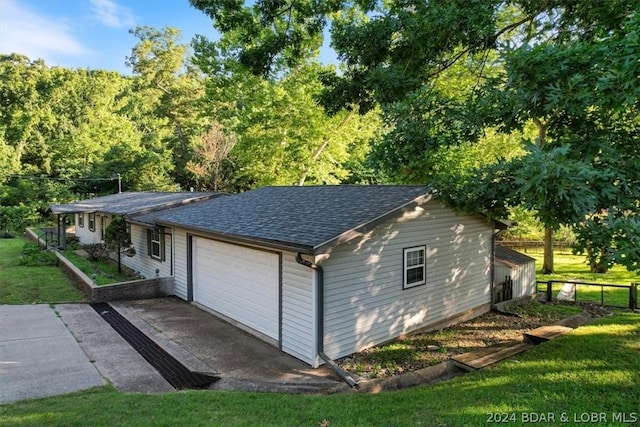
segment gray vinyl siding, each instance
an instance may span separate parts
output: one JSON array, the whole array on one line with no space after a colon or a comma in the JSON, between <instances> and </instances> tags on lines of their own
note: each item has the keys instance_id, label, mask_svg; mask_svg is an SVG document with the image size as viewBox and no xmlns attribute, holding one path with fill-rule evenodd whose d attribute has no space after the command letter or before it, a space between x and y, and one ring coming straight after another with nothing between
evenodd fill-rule
<instances>
[{"instance_id":1,"label":"gray vinyl siding","mask_svg":"<svg viewBox=\"0 0 640 427\"><path fill-rule=\"evenodd\" d=\"M148 228L135 224L130 224L130 231L132 244L136 251L136 255L132 257L128 257L123 254L121 258L123 264L137 272L144 278L152 278L156 277L156 269L159 269L158 277L166 277L171 276L171 262L172 254L171 249L172 245L171 238L172 240L171 230L167 229L165 235L165 260L161 261L151 257L148 253L147 232Z\"/></svg>"},{"instance_id":2,"label":"gray vinyl siding","mask_svg":"<svg viewBox=\"0 0 640 427\"><path fill-rule=\"evenodd\" d=\"M504 282L506 277L510 276L513 282L513 299L531 295L536 292L535 261L530 262L512 267L499 261L496 261L495 266L495 282L500 283Z\"/></svg>"},{"instance_id":3,"label":"gray vinyl siding","mask_svg":"<svg viewBox=\"0 0 640 427\"><path fill-rule=\"evenodd\" d=\"M504 264L497 259L495 262L495 269L494 273L495 277L495 283L498 284L505 282L506 278L509 276L513 277L517 272L517 271L512 272L512 267L506 264ZM514 297L516 297L515 288L514 290Z\"/></svg>"},{"instance_id":4,"label":"gray vinyl siding","mask_svg":"<svg viewBox=\"0 0 640 427\"><path fill-rule=\"evenodd\" d=\"M179 229L173 229L174 243L174 251L175 255L174 264L174 294L182 299L187 300L188 296L187 285L187 268L188 270L187 261L187 231Z\"/></svg>"},{"instance_id":5,"label":"gray vinyl siding","mask_svg":"<svg viewBox=\"0 0 640 427\"><path fill-rule=\"evenodd\" d=\"M366 234L334 248L322 263L324 269L325 319L325 351L331 358L338 358L451 317L471 309L490 303L492 225L481 217L457 216L449 209L432 200L423 207L423 211L417 211L383 224ZM426 284L403 290L403 248L426 245Z\"/></svg>"},{"instance_id":6,"label":"gray vinyl siding","mask_svg":"<svg viewBox=\"0 0 640 427\"><path fill-rule=\"evenodd\" d=\"M282 257L282 309L281 340L282 350L307 363L314 365L316 353L315 344L315 328L314 324L315 314L314 285L315 272L311 269L296 262L294 253L288 252L283 252Z\"/></svg>"}]
</instances>

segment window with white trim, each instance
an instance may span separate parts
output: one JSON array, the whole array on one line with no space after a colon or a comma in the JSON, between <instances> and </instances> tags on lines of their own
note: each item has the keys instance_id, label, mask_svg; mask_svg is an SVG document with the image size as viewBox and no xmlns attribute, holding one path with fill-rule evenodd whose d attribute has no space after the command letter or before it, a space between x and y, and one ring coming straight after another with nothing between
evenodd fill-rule
<instances>
[{"instance_id":1,"label":"window with white trim","mask_svg":"<svg viewBox=\"0 0 640 427\"><path fill-rule=\"evenodd\" d=\"M88 216L88 227L91 232L95 231L95 213L89 213Z\"/></svg>"},{"instance_id":2,"label":"window with white trim","mask_svg":"<svg viewBox=\"0 0 640 427\"><path fill-rule=\"evenodd\" d=\"M81 228L85 227L84 226L84 213L79 213L78 216L78 226Z\"/></svg>"},{"instance_id":3,"label":"window with white trim","mask_svg":"<svg viewBox=\"0 0 640 427\"><path fill-rule=\"evenodd\" d=\"M403 289L405 289L421 285L426 283L426 246L416 246L418 247L406 248L403 251L403 258L404 264L403 273Z\"/></svg>"},{"instance_id":4,"label":"window with white trim","mask_svg":"<svg viewBox=\"0 0 640 427\"><path fill-rule=\"evenodd\" d=\"M152 258L159 260L164 260L164 234L162 228L155 228L147 230L148 255Z\"/></svg>"}]
</instances>

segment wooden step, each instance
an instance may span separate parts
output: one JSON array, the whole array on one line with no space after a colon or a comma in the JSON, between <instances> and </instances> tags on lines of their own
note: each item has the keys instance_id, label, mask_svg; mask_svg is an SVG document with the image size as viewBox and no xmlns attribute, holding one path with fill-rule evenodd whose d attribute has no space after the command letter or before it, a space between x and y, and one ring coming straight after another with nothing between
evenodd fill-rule
<instances>
[{"instance_id":1,"label":"wooden step","mask_svg":"<svg viewBox=\"0 0 640 427\"><path fill-rule=\"evenodd\" d=\"M558 325L549 325L547 326L543 326L530 331L524 334L525 341L535 344L538 344L568 333L572 331L573 329L569 327Z\"/></svg>"},{"instance_id":2,"label":"wooden step","mask_svg":"<svg viewBox=\"0 0 640 427\"><path fill-rule=\"evenodd\" d=\"M507 345L501 345L484 348L452 357L454 364L459 367L468 371L472 371L480 369L512 356L520 353L531 347L531 344L520 342L514 342Z\"/></svg>"}]
</instances>

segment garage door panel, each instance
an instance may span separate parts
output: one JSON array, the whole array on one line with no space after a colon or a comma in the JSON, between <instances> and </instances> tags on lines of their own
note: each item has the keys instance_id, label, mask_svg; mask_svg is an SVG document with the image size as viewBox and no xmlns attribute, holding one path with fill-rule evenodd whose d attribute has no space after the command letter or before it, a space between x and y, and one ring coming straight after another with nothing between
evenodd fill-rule
<instances>
[{"instance_id":1,"label":"garage door panel","mask_svg":"<svg viewBox=\"0 0 640 427\"><path fill-rule=\"evenodd\" d=\"M221 313L277 340L279 336L279 254L249 248L201 238L194 238L193 274L194 296L195 301Z\"/></svg>"}]
</instances>

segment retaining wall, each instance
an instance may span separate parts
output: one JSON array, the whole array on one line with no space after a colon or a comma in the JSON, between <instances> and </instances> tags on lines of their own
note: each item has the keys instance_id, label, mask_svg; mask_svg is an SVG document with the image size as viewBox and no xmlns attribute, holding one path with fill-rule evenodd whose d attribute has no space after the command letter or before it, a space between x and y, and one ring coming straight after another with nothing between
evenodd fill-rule
<instances>
[{"instance_id":1,"label":"retaining wall","mask_svg":"<svg viewBox=\"0 0 640 427\"><path fill-rule=\"evenodd\" d=\"M79 269L59 252L55 251L60 266L71 279L89 298L91 302L104 302L120 300L129 300L155 298L164 296L173 295L173 277L162 277L150 279L144 279L99 286L95 285L92 279Z\"/></svg>"},{"instance_id":2,"label":"retaining wall","mask_svg":"<svg viewBox=\"0 0 640 427\"><path fill-rule=\"evenodd\" d=\"M38 237L34 231L29 228L25 228L25 235L27 238L35 243L37 243L40 247L45 248L47 246L45 242L42 238Z\"/></svg>"}]
</instances>

